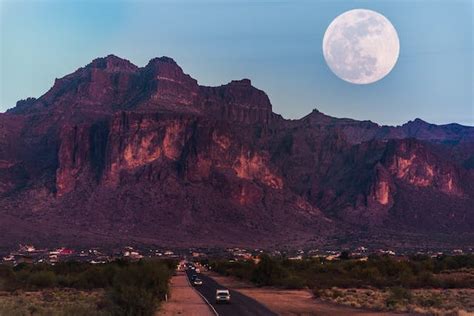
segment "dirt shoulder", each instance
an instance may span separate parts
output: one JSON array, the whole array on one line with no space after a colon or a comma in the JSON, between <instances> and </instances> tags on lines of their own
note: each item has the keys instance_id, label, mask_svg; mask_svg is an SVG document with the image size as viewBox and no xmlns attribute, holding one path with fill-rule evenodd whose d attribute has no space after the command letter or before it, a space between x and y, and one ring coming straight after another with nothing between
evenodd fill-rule
<instances>
[{"instance_id":1,"label":"dirt shoulder","mask_svg":"<svg viewBox=\"0 0 474 316\"><path fill-rule=\"evenodd\" d=\"M172 277L170 285L171 287L169 301L162 303L162 304L157 316L187 315L194 316L214 316L209 307L194 289L190 286L184 273L180 272L177 276Z\"/></svg>"},{"instance_id":2,"label":"dirt shoulder","mask_svg":"<svg viewBox=\"0 0 474 316\"><path fill-rule=\"evenodd\" d=\"M265 287L258 288L249 283L238 280L232 277L227 277L211 272L206 273L224 286L234 289L252 298L265 305L270 309L278 314L287 316L300 315L314 315L323 316L346 315L370 316L381 315L389 316L396 315L409 315L407 314L369 311L332 304L314 298L313 294L308 290L285 290Z\"/></svg>"}]
</instances>

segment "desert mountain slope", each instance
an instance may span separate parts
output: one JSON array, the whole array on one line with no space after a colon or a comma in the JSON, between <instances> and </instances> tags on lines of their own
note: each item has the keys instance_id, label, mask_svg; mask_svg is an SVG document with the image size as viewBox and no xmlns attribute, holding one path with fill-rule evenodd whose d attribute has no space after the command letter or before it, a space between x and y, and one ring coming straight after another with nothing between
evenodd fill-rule
<instances>
[{"instance_id":1,"label":"desert mountain slope","mask_svg":"<svg viewBox=\"0 0 474 316\"><path fill-rule=\"evenodd\" d=\"M77 245L143 243L161 245L247 245L251 246L306 245L363 242L401 247L425 245L439 246L474 242L474 128L455 124L437 126L418 119L397 127L381 126L371 122L330 117L316 110L300 120L287 120L274 113L268 96L245 79L217 87L204 87L188 75L169 57L154 58L142 69L116 56L110 55L93 61L88 65L56 81L51 89L39 98L19 101L15 107L0 116L0 184L1 242L5 247L36 240L44 244L66 244Z\"/></svg>"}]
</instances>

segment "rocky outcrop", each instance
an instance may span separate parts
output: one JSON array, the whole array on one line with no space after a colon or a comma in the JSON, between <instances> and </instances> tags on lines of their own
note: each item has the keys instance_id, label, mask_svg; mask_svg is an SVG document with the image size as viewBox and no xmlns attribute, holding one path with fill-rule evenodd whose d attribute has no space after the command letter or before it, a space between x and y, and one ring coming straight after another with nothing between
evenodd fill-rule
<instances>
[{"instance_id":1,"label":"rocky outcrop","mask_svg":"<svg viewBox=\"0 0 474 316\"><path fill-rule=\"evenodd\" d=\"M221 120L229 120L249 124L258 123L269 124L273 117L271 104L268 97L264 92L253 87L249 79L244 79L239 81L233 81L226 85L218 87L201 87L202 98L200 101L204 111L209 115Z\"/></svg>"},{"instance_id":2,"label":"rocky outcrop","mask_svg":"<svg viewBox=\"0 0 474 316\"><path fill-rule=\"evenodd\" d=\"M108 123L99 121L93 124L73 125L62 126L59 137L60 143L58 154L58 167L56 171L56 193L60 197L75 190L78 185L95 185L100 182L105 167L106 151L109 136Z\"/></svg>"},{"instance_id":3,"label":"rocky outcrop","mask_svg":"<svg viewBox=\"0 0 474 316\"><path fill-rule=\"evenodd\" d=\"M397 142L393 141L389 143L385 160L388 169L392 174L396 178L417 187L429 187L449 195L458 196L463 196L463 191L459 183L458 169L455 166L444 161L433 154L424 146L418 142L413 140L404 140Z\"/></svg>"}]
</instances>

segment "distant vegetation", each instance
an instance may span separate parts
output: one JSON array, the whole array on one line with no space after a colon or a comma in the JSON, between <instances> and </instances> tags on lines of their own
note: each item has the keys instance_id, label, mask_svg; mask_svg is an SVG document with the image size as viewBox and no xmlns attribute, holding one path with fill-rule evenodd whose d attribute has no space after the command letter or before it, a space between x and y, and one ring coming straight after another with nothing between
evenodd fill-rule
<instances>
[{"instance_id":1,"label":"distant vegetation","mask_svg":"<svg viewBox=\"0 0 474 316\"><path fill-rule=\"evenodd\" d=\"M95 290L102 290L104 294L98 308L101 315L153 315L160 302L168 292L168 286L169 280L176 266L176 262L164 260L143 260L139 262L116 261L111 263L96 265L85 263L69 262L59 263L55 265L39 264L30 265L22 264L15 267L0 265L0 291L6 291L14 293L25 291L32 291L56 289ZM0 307L0 315L9 313ZM87 314L91 316L90 310ZM77 314L82 314L79 310Z\"/></svg>"},{"instance_id":2,"label":"distant vegetation","mask_svg":"<svg viewBox=\"0 0 474 316\"><path fill-rule=\"evenodd\" d=\"M408 258L398 259L387 256L370 256L367 261L361 261L348 259L333 261L328 261L323 258L317 258L298 260L291 260L283 258L273 258L267 255L262 255L258 264L251 261L242 261L232 262L221 260L209 262L213 269L222 274L235 276L252 282L260 286L276 286L288 288L299 288L308 287L314 289L322 289L334 287L347 288L360 288L369 287L384 288L388 287L419 288L435 287L440 288L474 288L474 278L464 278L454 277L449 277L449 272L459 271L463 269L474 269L474 255L450 256L442 256L438 258L433 258L426 256L415 256Z\"/></svg>"}]
</instances>

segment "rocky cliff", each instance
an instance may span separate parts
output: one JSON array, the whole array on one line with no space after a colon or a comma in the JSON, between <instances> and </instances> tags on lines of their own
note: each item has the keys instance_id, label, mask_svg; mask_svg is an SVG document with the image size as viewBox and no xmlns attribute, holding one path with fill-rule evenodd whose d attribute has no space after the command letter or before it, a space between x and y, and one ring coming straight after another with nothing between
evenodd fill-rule
<instances>
[{"instance_id":1,"label":"rocky cliff","mask_svg":"<svg viewBox=\"0 0 474 316\"><path fill-rule=\"evenodd\" d=\"M286 120L273 112L268 96L244 78L218 87L204 87L188 75L169 57L155 58L142 68L113 55L95 60L88 65L56 81L51 89L38 99L31 98L18 102L16 107L0 115L0 200L2 243L8 245L37 240L45 244L78 244L143 243L161 245L315 245L360 242L408 247L414 240L423 240L429 245L469 244L473 242L472 227L474 223L474 128L454 124L439 126L417 120L398 127L380 126L372 122L333 118L315 110L301 120ZM454 229L458 236L449 236Z\"/></svg>"}]
</instances>

